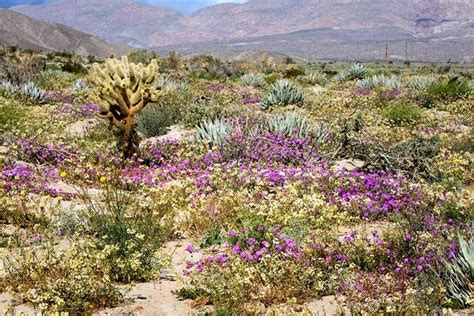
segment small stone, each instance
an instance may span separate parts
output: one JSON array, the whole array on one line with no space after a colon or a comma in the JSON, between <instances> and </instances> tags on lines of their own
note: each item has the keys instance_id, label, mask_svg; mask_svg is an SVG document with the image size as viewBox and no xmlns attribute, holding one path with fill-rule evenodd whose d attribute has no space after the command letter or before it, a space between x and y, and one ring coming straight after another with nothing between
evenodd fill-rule
<instances>
[{"instance_id":1,"label":"small stone","mask_svg":"<svg viewBox=\"0 0 474 316\"><path fill-rule=\"evenodd\" d=\"M343 160L335 162L334 167L336 171L338 171L345 170L350 171L361 168L364 166L365 162L360 160L354 159L345 159L347 160Z\"/></svg>"},{"instance_id":2,"label":"small stone","mask_svg":"<svg viewBox=\"0 0 474 316\"><path fill-rule=\"evenodd\" d=\"M79 121L74 123L70 125L65 128L65 132L74 137L84 137L88 135L93 129L102 123L103 122L97 119L87 119L85 120Z\"/></svg>"}]
</instances>

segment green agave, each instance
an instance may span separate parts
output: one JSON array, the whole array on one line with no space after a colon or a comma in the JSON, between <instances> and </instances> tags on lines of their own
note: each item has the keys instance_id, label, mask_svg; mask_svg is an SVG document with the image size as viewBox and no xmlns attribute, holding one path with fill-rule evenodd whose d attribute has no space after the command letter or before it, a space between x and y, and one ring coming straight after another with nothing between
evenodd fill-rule
<instances>
[{"instance_id":1,"label":"green agave","mask_svg":"<svg viewBox=\"0 0 474 316\"><path fill-rule=\"evenodd\" d=\"M271 91L265 95L262 101L262 109L269 109L273 107L278 106L296 105L301 104L304 102L306 95L305 89L285 79L281 80L278 80L272 87Z\"/></svg>"}]
</instances>

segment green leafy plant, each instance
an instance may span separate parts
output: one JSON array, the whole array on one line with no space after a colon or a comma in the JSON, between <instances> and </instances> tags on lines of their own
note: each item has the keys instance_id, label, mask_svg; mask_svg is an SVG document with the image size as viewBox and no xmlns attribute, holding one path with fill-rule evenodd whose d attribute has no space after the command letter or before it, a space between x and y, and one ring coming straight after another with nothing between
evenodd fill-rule
<instances>
[{"instance_id":1,"label":"green leafy plant","mask_svg":"<svg viewBox=\"0 0 474 316\"><path fill-rule=\"evenodd\" d=\"M164 101L157 103L153 103L146 107L137 117L137 129L147 137L151 137L163 135L167 132L169 127L178 122L180 115L178 112L178 108L171 104Z\"/></svg>"},{"instance_id":2,"label":"green leafy plant","mask_svg":"<svg viewBox=\"0 0 474 316\"><path fill-rule=\"evenodd\" d=\"M274 107L278 107L290 105L298 105L303 103L305 99L306 94L304 88L300 87L297 85L287 80L278 80L272 87L270 92L265 95L262 101L262 107L265 109L270 109Z\"/></svg>"},{"instance_id":3,"label":"green leafy plant","mask_svg":"<svg viewBox=\"0 0 474 316\"><path fill-rule=\"evenodd\" d=\"M106 252L105 260L110 264L110 279L120 282L145 281L155 278L163 263L163 259L158 256L157 251L170 236L173 222L167 218L168 212L155 205L151 198L140 198L140 200L130 192L124 191L117 187L118 183L107 183L103 197L104 203L95 202L88 194L82 194L88 205L88 210L83 214L80 224L84 230L84 238L90 242L99 252Z\"/></svg>"},{"instance_id":4,"label":"green leafy plant","mask_svg":"<svg viewBox=\"0 0 474 316\"><path fill-rule=\"evenodd\" d=\"M391 124L400 126L403 125L410 125L414 124L418 122L422 119L422 110L415 105L408 102L404 102L400 103L396 102L389 105L384 109L383 108L382 114Z\"/></svg>"},{"instance_id":5,"label":"green leafy plant","mask_svg":"<svg viewBox=\"0 0 474 316\"><path fill-rule=\"evenodd\" d=\"M56 249L52 243L45 243L39 247L12 250L11 255L6 258L3 263L7 274L0 279L0 288L14 293L26 302L30 303L40 310L56 312L67 312L75 314L89 313L96 309L115 305L123 300L123 293L114 285L109 277L109 263L103 259L108 256L109 248L101 252L86 244L74 243L67 249Z\"/></svg>"}]
</instances>

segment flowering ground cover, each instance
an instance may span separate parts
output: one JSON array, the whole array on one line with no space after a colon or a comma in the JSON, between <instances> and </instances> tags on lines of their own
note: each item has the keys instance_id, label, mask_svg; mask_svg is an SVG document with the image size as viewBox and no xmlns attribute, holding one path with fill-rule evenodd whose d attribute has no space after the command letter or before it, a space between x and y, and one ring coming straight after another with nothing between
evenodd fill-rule
<instances>
[{"instance_id":1,"label":"flowering ground cover","mask_svg":"<svg viewBox=\"0 0 474 316\"><path fill-rule=\"evenodd\" d=\"M331 296L340 310L350 314L407 314L450 313L473 306L474 243L472 237L473 211L473 126L472 65L455 65L445 74L427 65L329 64L288 65L278 61L262 63L212 61L213 67L201 65L202 59L145 61L143 67L132 53L128 58L94 66L83 61L87 73L71 74L59 71L38 73L28 81L37 89L32 96L4 81L0 85L0 239L1 255L0 292L15 298L1 307L12 314L21 303L36 311L86 314L135 303L128 293L145 282L174 282L172 296L177 302L183 298L190 314L280 314L317 313L313 304ZM175 253L165 250L178 243L186 243L186 261L173 265Z\"/></svg>"}]
</instances>

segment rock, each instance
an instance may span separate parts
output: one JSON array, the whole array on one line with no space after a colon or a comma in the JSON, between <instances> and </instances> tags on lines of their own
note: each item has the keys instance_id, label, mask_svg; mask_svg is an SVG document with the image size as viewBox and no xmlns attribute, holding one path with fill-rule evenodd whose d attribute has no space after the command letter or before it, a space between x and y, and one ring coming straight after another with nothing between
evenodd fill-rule
<instances>
[{"instance_id":1,"label":"rock","mask_svg":"<svg viewBox=\"0 0 474 316\"><path fill-rule=\"evenodd\" d=\"M364 166L365 162L360 160L354 159L348 159L344 160L338 161L334 163L334 167L336 171L340 171L346 169L344 170L351 171L357 169L358 169Z\"/></svg>"},{"instance_id":2,"label":"rock","mask_svg":"<svg viewBox=\"0 0 474 316\"><path fill-rule=\"evenodd\" d=\"M342 310L336 301L334 296L327 296L315 301L310 302L307 306L312 315L321 316L344 315L350 315L346 309L346 311Z\"/></svg>"},{"instance_id":3,"label":"rock","mask_svg":"<svg viewBox=\"0 0 474 316\"><path fill-rule=\"evenodd\" d=\"M157 136L145 139L141 142L141 146L145 147L155 145L161 142L172 141L176 141L178 142L191 140L194 136L195 130L188 130L176 125L171 126L167 134L161 136Z\"/></svg>"},{"instance_id":4,"label":"rock","mask_svg":"<svg viewBox=\"0 0 474 316\"><path fill-rule=\"evenodd\" d=\"M76 122L70 125L65 128L65 132L71 136L76 137L83 137L88 135L91 131L93 129L102 123L102 121L98 119L88 119Z\"/></svg>"},{"instance_id":5,"label":"rock","mask_svg":"<svg viewBox=\"0 0 474 316\"><path fill-rule=\"evenodd\" d=\"M0 156L5 156L7 155L9 151L8 147L2 146L0 146Z\"/></svg>"},{"instance_id":6,"label":"rock","mask_svg":"<svg viewBox=\"0 0 474 316\"><path fill-rule=\"evenodd\" d=\"M327 89L319 85L317 85L311 88L311 89L315 94L319 94L324 92L328 90Z\"/></svg>"}]
</instances>

